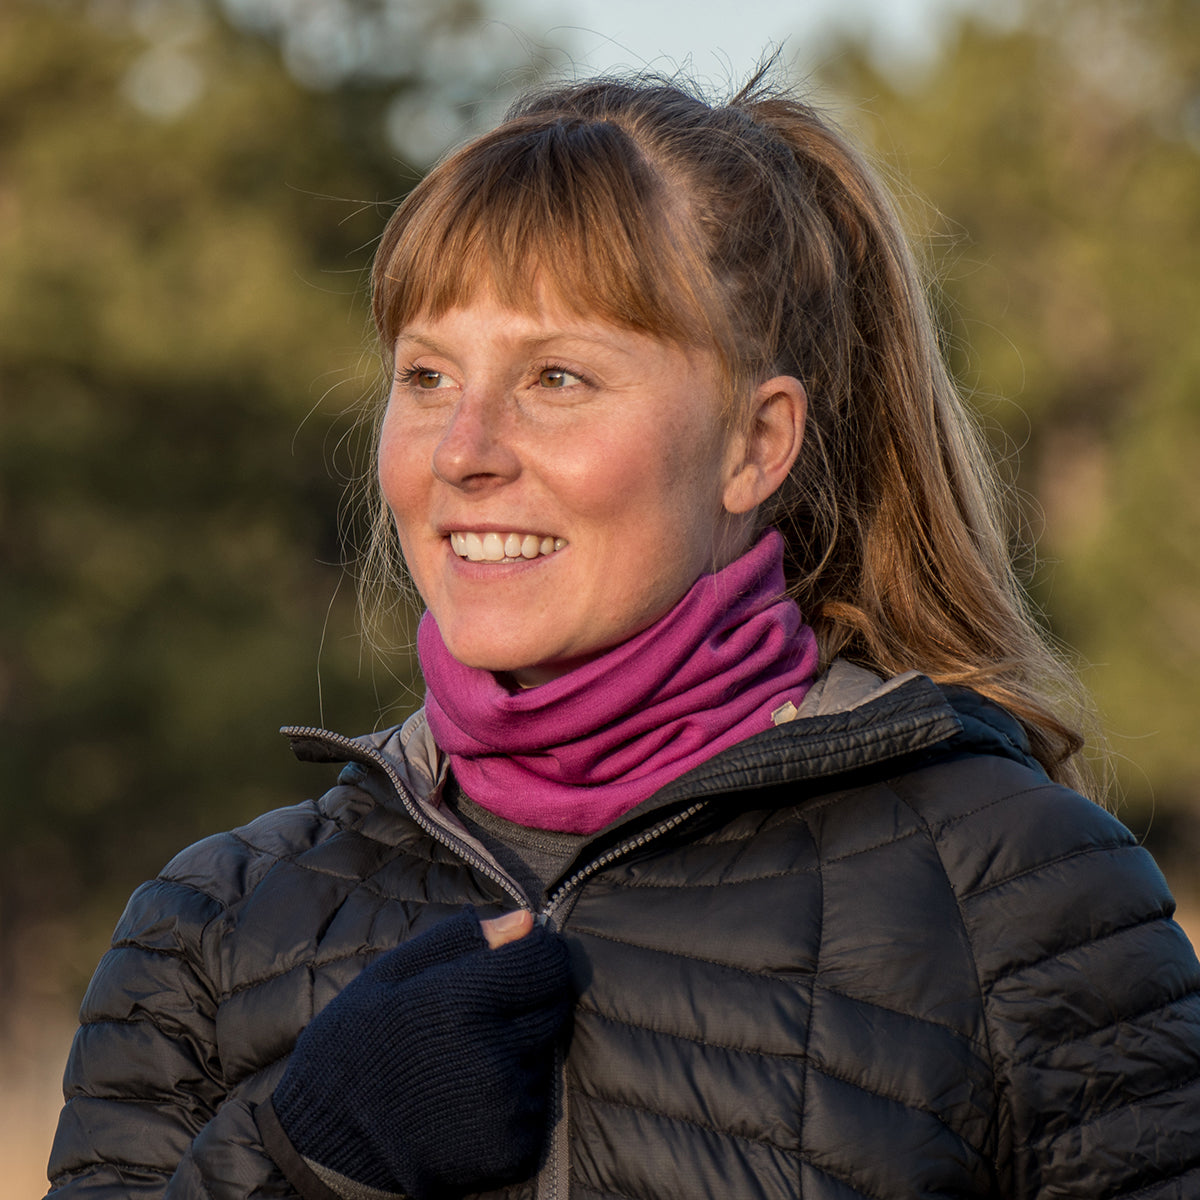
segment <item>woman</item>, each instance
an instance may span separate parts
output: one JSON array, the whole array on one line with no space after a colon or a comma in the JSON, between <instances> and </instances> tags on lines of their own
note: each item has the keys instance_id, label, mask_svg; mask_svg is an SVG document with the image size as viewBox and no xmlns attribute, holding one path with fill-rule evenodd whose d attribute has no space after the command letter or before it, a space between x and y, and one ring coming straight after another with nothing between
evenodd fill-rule
<instances>
[{"instance_id":1,"label":"woman","mask_svg":"<svg viewBox=\"0 0 1200 1200\"><path fill-rule=\"evenodd\" d=\"M331 793L190 848L134 896L84 1003L51 1170L55 1195L722 1197L1179 1197L1200 1195L1200 971L1157 868L1124 828L1076 791L1078 735L1049 700L1065 685L1014 584L988 473L944 367L908 251L876 177L813 109L756 83L721 106L669 84L599 80L532 95L500 126L438 165L392 217L375 262L374 319L396 376L379 430L377 560L398 548L427 609L418 634L427 705L401 729L355 740L307 728L288 730L303 757L348 763Z\"/></svg>"}]
</instances>

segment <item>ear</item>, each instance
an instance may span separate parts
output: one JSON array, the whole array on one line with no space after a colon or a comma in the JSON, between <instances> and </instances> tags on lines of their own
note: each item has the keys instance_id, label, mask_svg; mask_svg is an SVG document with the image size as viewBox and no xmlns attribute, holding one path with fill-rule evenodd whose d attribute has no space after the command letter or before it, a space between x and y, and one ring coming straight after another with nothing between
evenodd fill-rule
<instances>
[{"instance_id":1,"label":"ear","mask_svg":"<svg viewBox=\"0 0 1200 1200\"><path fill-rule=\"evenodd\" d=\"M795 461L802 443L807 407L807 396L803 384L793 376L776 376L759 385L752 397L750 418L743 434L733 440L732 452L740 457L732 462L723 497L725 510L733 515L750 512L769 497L782 485Z\"/></svg>"}]
</instances>

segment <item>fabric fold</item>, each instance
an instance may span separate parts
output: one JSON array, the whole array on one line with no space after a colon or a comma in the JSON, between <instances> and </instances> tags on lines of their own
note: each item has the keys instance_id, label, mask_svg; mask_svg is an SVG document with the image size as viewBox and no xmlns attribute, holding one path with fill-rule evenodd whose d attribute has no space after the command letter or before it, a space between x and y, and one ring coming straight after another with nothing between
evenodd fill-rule
<instances>
[{"instance_id":1,"label":"fabric fold","mask_svg":"<svg viewBox=\"0 0 1200 1200\"><path fill-rule=\"evenodd\" d=\"M418 630L418 653L427 688L426 711L431 730L463 789L475 802L502 817L532 827L575 833L594 833L674 779L723 750L771 726L771 713L789 701L799 708L819 666L816 639L794 603L784 595L781 535L769 529L751 550L720 571L701 576L669 613L630 639L556 679L531 689L511 690L492 672L466 666L449 655L432 614L425 613Z\"/></svg>"}]
</instances>

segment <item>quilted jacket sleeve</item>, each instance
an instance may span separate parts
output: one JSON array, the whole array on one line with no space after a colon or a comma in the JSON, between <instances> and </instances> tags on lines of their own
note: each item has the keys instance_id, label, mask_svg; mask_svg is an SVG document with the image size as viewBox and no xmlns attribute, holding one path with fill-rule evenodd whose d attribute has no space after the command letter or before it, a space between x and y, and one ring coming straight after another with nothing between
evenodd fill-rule
<instances>
[{"instance_id":1,"label":"quilted jacket sleeve","mask_svg":"<svg viewBox=\"0 0 1200 1200\"><path fill-rule=\"evenodd\" d=\"M1175 1200L1200 1196L1200 964L1173 916L1174 903L1156 864L1120 823L1091 802L1012 767L1009 795L944 825L938 836L975 955L1000 1101L999 1167L1003 1196L1029 1200L1040 1198Z\"/></svg>"},{"instance_id":2,"label":"quilted jacket sleeve","mask_svg":"<svg viewBox=\"0 0 1200 1200\"><path fill-rule=\"evenodd\" d=\"M140 887L131 898L115 932L112 946L102 959L82 1003L80 1025L69 1058L64 1081L65 1104L51 1154L50 1177L53 1196L160 1196L194 1139L214 1113L224 1094L214 1048L215 996L203 965L205 932L222 914L221 902L185 883L161 878Z\"/></svg>"},{"instance_id":3,"label":"quilted jacket sleeve","mask_svg":"<svg viewBox=\"0 0 1200 1200\"><path fill-rule=\"evenodd\" d=\"M230 1086L217 1049L218 1006L223 986L223 946L229 909L255 882L270 860L233 835L223 834L196 844L179 854L157 879L143 885L132 896L87 991L64 1079L65 1104L51 1154L49 1170L53 1200L137 1200L152 1197L226 1200L251 1195L295 1195L261 1145L245 1085ZM269 1071L252 1082L270 1092Z\"/></svg>"}]
</instances>

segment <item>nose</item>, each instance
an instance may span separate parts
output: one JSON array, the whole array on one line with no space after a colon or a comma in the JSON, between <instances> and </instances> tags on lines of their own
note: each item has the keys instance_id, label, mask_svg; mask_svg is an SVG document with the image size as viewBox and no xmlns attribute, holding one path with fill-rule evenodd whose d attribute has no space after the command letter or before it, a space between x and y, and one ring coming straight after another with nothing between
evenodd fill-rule
<instances>
[{"instance_id":1,"label":"nose","mask_svg":"<svg viewBox=\"0 0 1200 1200\"><path fill-rule=\"evenodd\" d=\"M432 466L435 477L453 487L467 491L480 491L512 480L520 473L520 461L511 436L511 419L502 396L491 389L464 389L448 418L446 426L434 450Z\"/></svg>"}]
</instances>

